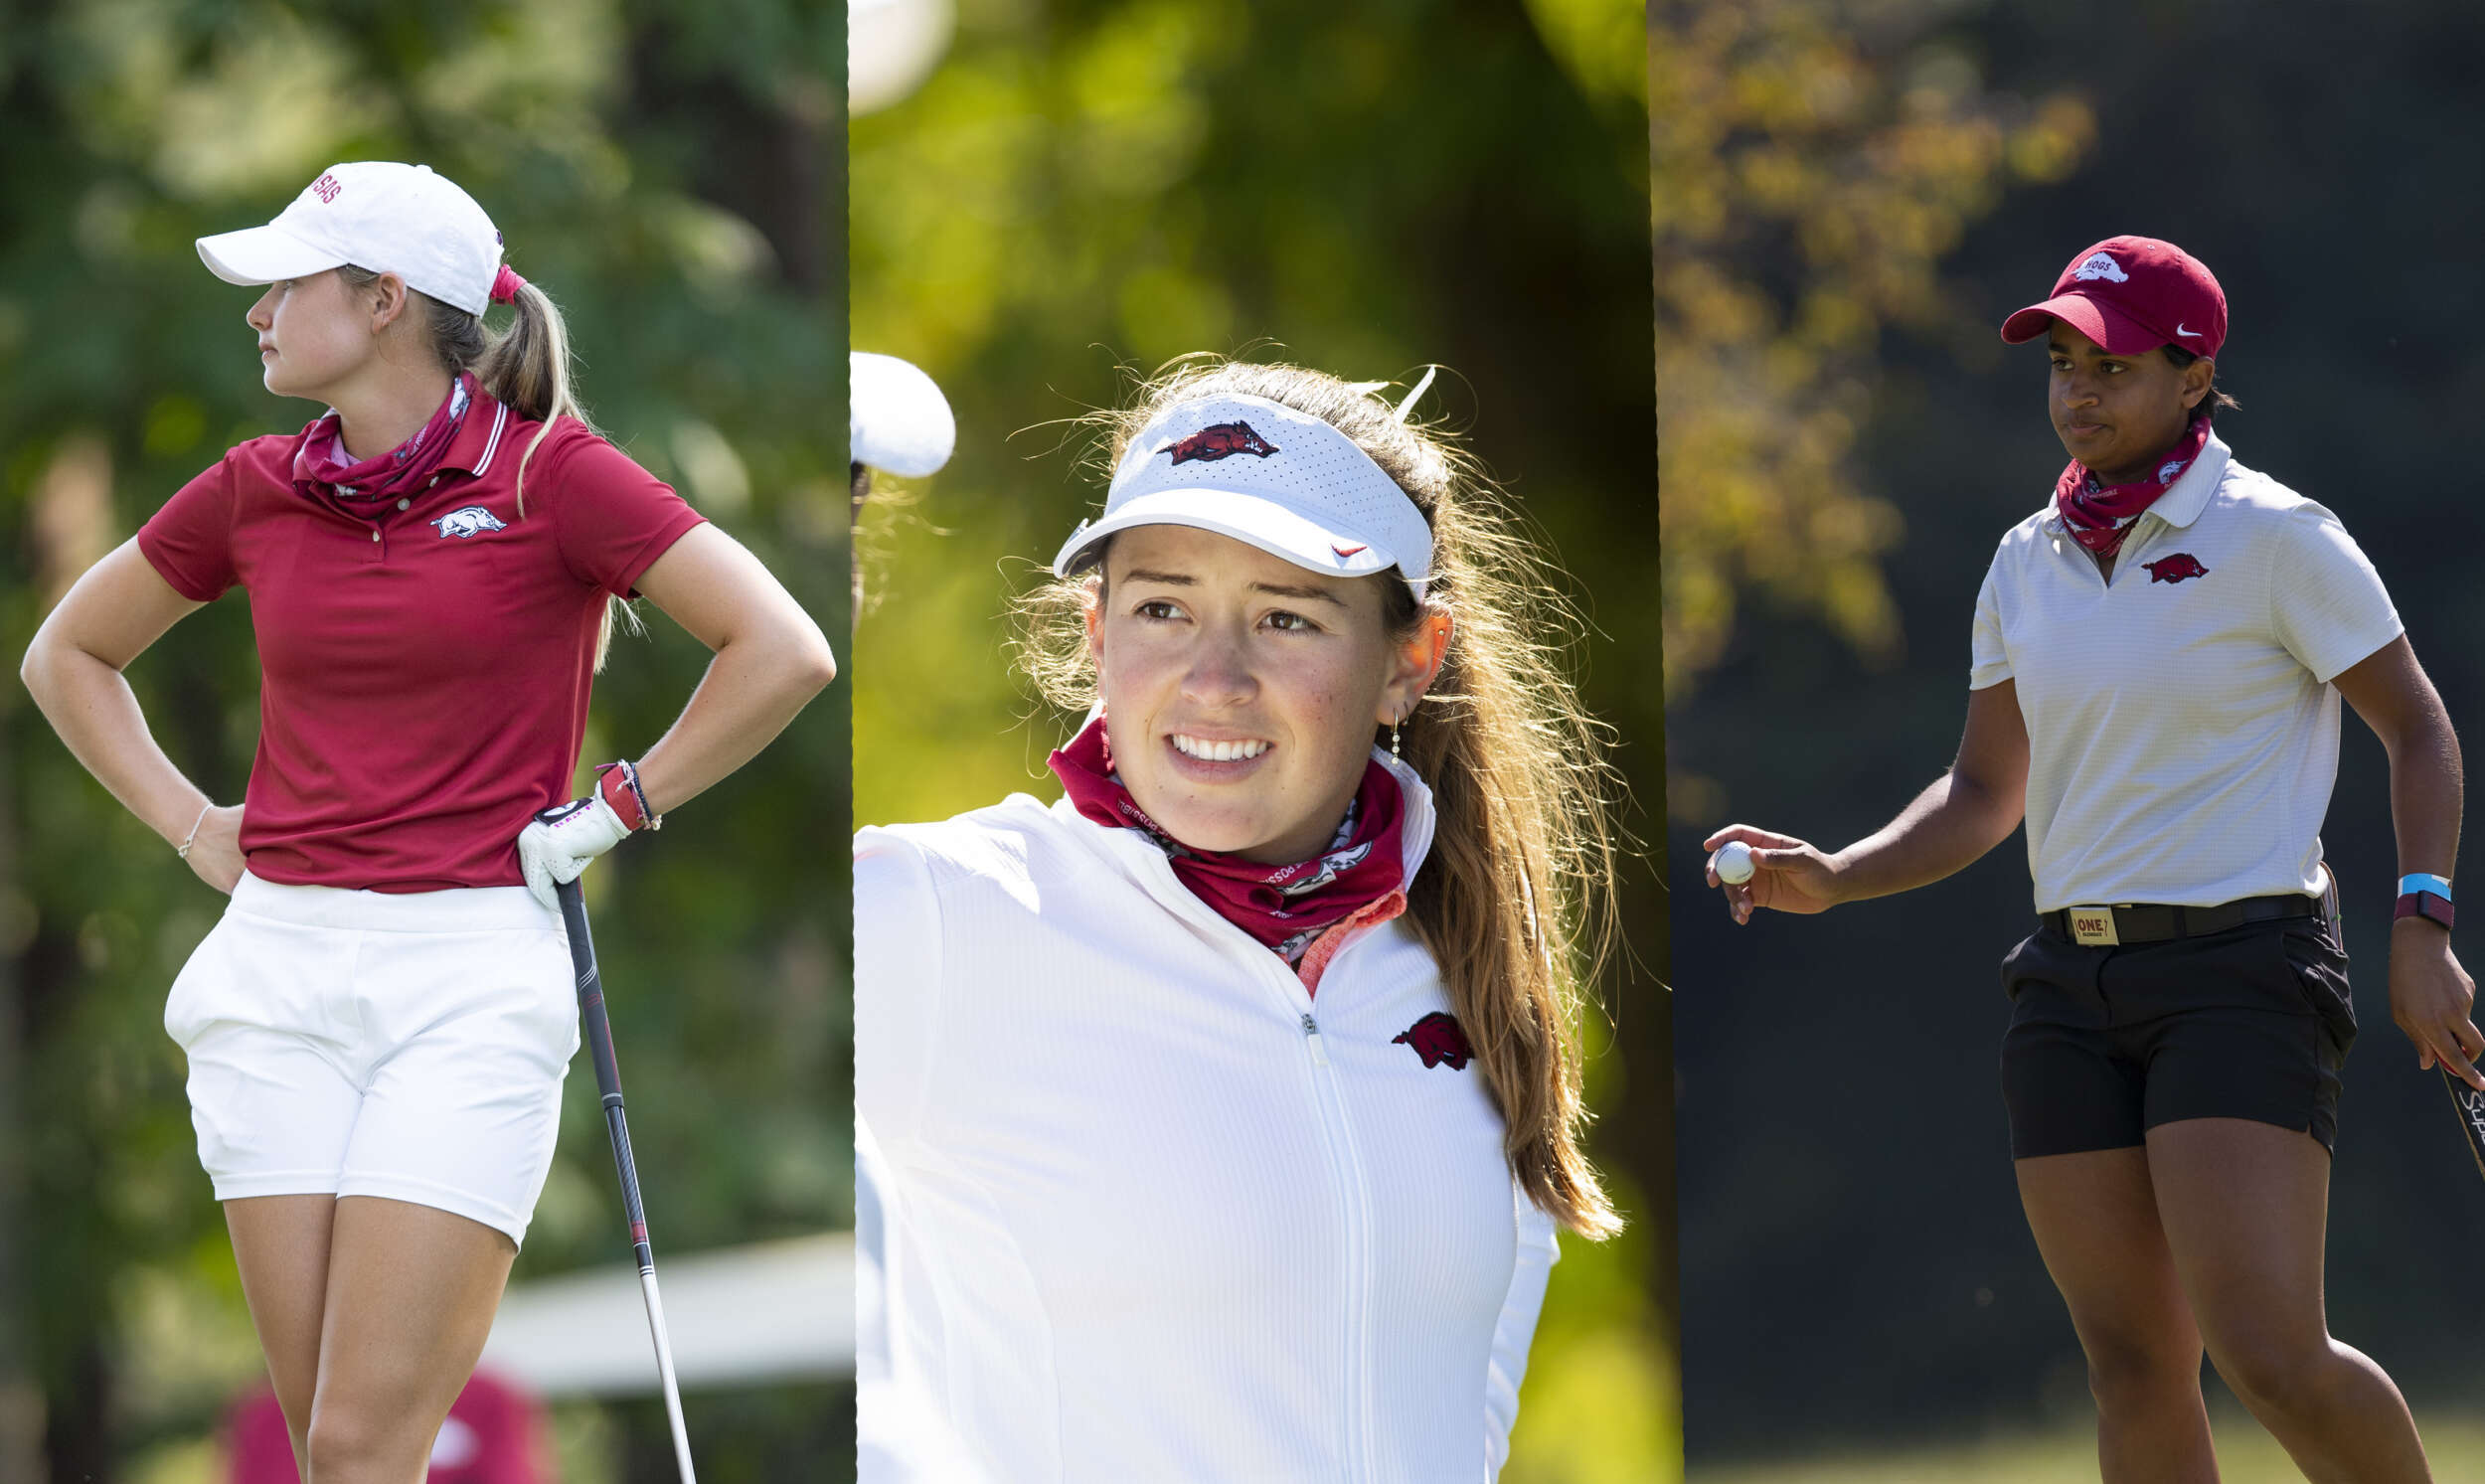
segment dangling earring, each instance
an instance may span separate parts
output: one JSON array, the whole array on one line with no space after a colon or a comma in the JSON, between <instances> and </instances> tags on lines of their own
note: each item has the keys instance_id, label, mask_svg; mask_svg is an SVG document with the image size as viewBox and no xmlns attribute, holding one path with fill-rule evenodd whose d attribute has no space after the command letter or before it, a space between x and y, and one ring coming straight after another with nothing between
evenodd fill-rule
<instances>
[{"instance_id":1,"label":"dangling earring","mask_svg":"<svg viewBox=\"0 0 2485 1484\"><path fill-rule=\"evenodd\" d=\"M1393 760L1399 760L1401 756L1401 725L1403 718L1403 713L1394 717L1392 725L1391 753Z\"/></svg>"}]
</instances>

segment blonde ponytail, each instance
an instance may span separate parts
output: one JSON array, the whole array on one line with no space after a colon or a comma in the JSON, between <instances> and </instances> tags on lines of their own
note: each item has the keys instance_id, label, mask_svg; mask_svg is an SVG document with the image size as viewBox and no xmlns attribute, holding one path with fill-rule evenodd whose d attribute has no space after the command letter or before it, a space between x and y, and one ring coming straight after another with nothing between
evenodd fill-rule
<instances>
[{"instance_id":1,"label":"blonde ponytail","mask_svg":"<svg viewBox=\"0 0 2485 1484\"><path fill-rule=\"evenodd\" d=\"M576 395L567 325L557 303L534 283L521 281L512 303L516 317L508 330L494 334L481 317L410 288L409 297L422 304L433 347L442 365L453 372L472 371L484 393L540 425L521 454L515 480L516 514L526 517L525 476L534 454L562 416L570 417L600 436ZM592 668L599 673L604 665L616 623L635 635L645 632L636 614L621 598L608 598L599 629ZM349 264L338 270L350 286L364 289L377 281L379 273Z\"/></svg>"},{"instance_id":2,"label":"blonde ponytail","mask_svg":"<svg viewBox=\"0 0 2485 1484\"><path fill-rule=\"evenodd\" d=\"M575 394L567 325L556 303L540 288L530 281L520 285L513 301L514 323L497 337L487 333L483 350L469 365L485 393L541 425L522 454L517 475L518 512L524 516L524 474L535 452L561 416L571 416L594 431Z\"/></svg>"}]
</instances>

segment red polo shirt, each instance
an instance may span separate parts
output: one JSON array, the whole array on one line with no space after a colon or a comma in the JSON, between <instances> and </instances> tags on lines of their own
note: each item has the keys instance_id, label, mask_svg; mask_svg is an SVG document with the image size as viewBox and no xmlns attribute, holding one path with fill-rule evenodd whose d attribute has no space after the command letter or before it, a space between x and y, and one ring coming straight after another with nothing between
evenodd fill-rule
<instances>
[{"instance_id":1,"label":"red polo shirt","mask_svg":"<svg viewBox=\"0 0 2485 1484\"><path fill-rule=\"evenodd\" d=\"M573 418L561 420L528 464L523 517L515 498L518 462L539 424L482 396L464 418L434 478L414 495L363 509L297 489L291 471L301 435L252 438L183 487L138 533L140 550L173 589L204 602L239 584L248 593L261 668L261 731L240 836L249 872L263 880L402 893L522 883L514 839L535 812L570 797L589 702L594 648L607 595L632 595L639 575L702 518L670 488Z\"/></svg>"}]
</instances>

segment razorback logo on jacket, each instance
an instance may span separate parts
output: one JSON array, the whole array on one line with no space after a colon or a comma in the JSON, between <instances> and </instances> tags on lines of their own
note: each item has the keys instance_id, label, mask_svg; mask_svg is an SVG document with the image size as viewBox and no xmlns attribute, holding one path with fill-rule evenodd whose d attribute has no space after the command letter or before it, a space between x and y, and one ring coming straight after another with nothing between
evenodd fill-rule
<instances>
[{"instance_id":1,"label":"razorback logo on jacket","mask_svg":"<svg viewBox=\"0 0 2485 1484\"><path fill-rule=\"evenodd\" d=\"M1408 1044L1418 1054L1425 1069L1446 1063L1453 1070L1465 1070L1473 1051L1454 1016L1444 1012L1431 1012L1421 1017L1407 1031L1393 1038L1392 1044Z\"/></svg>"},{"instance_id":2,"label":"razorback logo on jacket","mask_svg":"<svg viewBox=\"0 0 2485 1484\"><path fill-rule=\"evenodd\" d=\"M2174 583L2208 575L2209 570L2190 554L2179 553L2143 566L2151 575L2150 581Z\"/></svg>"},{"instance_id":3,"label":"razorback logo on jacket","mask_svg":"<svg viewBox=\"0 0 2485 1484\"><path fill-rule=\"evenodd\" d=\"M477 505L461 508L431 522L438 529L441 539L453 536L463 539L488 531L498 531L506 528L505 524L485 507Z\"/></svg>"},{"instance_id":4,"label":"razorback logo on jacket","mask_svg":"<svg viewBox=\"0 0 2485 1484\"><path fill-rule=\"evenodd\" d=\"M1264 459L1282 450L1261 437L1246 421L1210 424L1168 446L1174 466L1192 460L1215 461L1240 453L1248 453Z\"/></svg>"}]
</instances>

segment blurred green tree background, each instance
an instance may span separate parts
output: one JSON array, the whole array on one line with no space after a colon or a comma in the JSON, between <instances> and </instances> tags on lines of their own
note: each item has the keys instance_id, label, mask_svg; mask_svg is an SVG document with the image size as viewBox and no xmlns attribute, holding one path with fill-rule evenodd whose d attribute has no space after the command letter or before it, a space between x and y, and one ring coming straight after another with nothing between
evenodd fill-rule
<instances>
[{"instance_id":1,"label":"blurred green tree background","mask_svg":"<svg viewBox=\"0 0 2485 1484\"><path fill-rule=\"evenodd\" d=\"M234 440L301 425L320 410L261 390L243 316L255 291L218 283L196 259L193 237L266 221L327 163L346 158L419 159L468 187L503 228L511 262L567 310L590 409L614 439L762 557L843 644L846 547L836 410L844 400L843 6L659 0L438 0L418 7L273 0L26 0L0 13L0 654L17 655L66 584ZM205 1483L217 1410L259 1368L220 1218L195 1159L178 1054L159 1027L165 988L222 904L83 773L13 683L0 694L0 1479ZM670 1253L849 1226L845 704L842 686L820 699L762 758L588 875L658 1250ZM235 594L180 625L130 672L154 728L177 761L220 800L241 798L255 739L256 674L245 598ZM848 1390L816 1386L692 1397L694 1436L710 1481L836 1478L852 1447ZM573 1076L563 1142L516 1278L621 1259L623 1233L591 1077ZM585 753L591 761L642 749L675 715L707 659L699 645L652 613L649 639L619 641L597 693ZM649 1404L574 1404L558 1416L573 1484L649 1478L670 1467L661 1414Z\"/></svg>"},{"instance_id":2,"label":"blurred green tree background","mask_svg":"<svg viewBox=\"0 0 2485 1484\"><path fill-rule=\"evenodd\" d=\"M1192 350L1297 361L1355 379L1412 381L1427 362L1449 368L1425 405L1452 416L1562 559L1594 627L1578 651L1591 708L1615 728L1642 831L1663 818L1643 13L1625 0L1384 0L1348 7L1293 0L1074 0L1043 6L964 0L951 53L914 95L853 123L851 204L855 347L913 359L946 388L959 419L958 455L936 479L875 497L858 535L868 592L855 637L856 817L859 824L943 817L1019 790L1052 795L1042 758L1077 720L1053 715L1020 688L1004 652L1007 595L1036 580L1067 532L1102 498L1082 433L1065 421L1127 397L1132 376ZM1669 1009L1662 988L1665 905L1643 860L1623 885L1633 965L1615 966L1591 1072L1596 1151L1633 1225L1612 1244L1566 1243L1531 1363L1508 1480L1644 1481L1676 1477Z\"/></svg>"},{"instance_id":3,"label":"blurred green tree background","mask_svg":"<svg viewBox=\"0 0 2485 1484\"><path fill-rule=\"evenodd\" d=\"M2077 249L2119 232L2178 241L2218 272L2234 311L2220 376L2244 405L2219 427L2239 458L2335 509L2379 567L2455 721L2472 721L2485 673L2462 641L2479 626L2476 391L2478 59L2485 56L2485 12L2443 0L2355 8L2215 1L2067 7L2030 0L1764 0L1742 5L1661 0L1652 10L1666 580L1672 881L1698 883L1706 833L1740 819L1837 847L1878 827L1952 758L1962 723L1971 604L2001 533L2044 503L2065 456L2043 413L2043 352L1998 342L2002 316L2042 297ZM2060 1439L2059 1477L2094 1477L2079 1437L2093 1417L2077 1343L2026 1230L2013 1184L1995 1060L2007 1015L1995 965L2032 923L2025 848L2014 840L1950 882L1889 901L1735 930L1714 895L1694 886L1675 903L1686 1441L1695 1479L2057 1477L2010 1447L1972 1453L1986 1434ZM2408 1393L2443 1479L2485 1476L2475 1420L2485 1369L2437 1299L2466 1282L2485 1209L2433 1073L2420 1073L2389 1014L2383 956L2394 858L2383 755L2364 725L2349 719L2325 847L2343 882L2363 1037L2350 1063L2330 1211L2327 1302L2334 1331L2387 1366ZM2294 1476L2240 1436L2258 1430L2211 1381L2232 1478ZM1759 1463L1812 1456L1781 1476Z\"/></svg>"}]
</instances>

